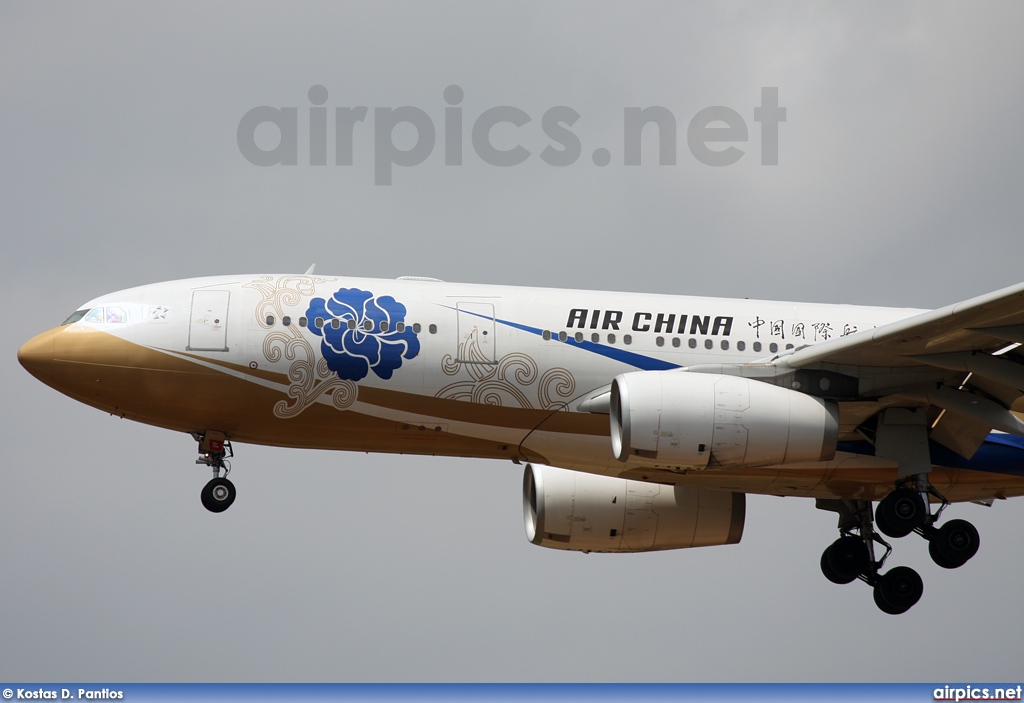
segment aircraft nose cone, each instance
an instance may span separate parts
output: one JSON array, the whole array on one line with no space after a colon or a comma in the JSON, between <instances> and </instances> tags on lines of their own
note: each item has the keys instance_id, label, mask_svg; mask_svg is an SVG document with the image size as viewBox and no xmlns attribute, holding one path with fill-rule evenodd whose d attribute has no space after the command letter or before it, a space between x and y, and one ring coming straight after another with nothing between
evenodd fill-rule
<instances>
[{"instance_id":1,"label":"aircraft nose cone","mask_svg":"<svg viewBox=\"0 0 1024 703\"><path fill-rule=\"evenodd\" d=\"M17 355L19 363L34 376L38 378L46 374L47 370L52 368L54 361L54 338L60 328L44 332L32 338L19 349Z\"/></svg>"}]
</instances>

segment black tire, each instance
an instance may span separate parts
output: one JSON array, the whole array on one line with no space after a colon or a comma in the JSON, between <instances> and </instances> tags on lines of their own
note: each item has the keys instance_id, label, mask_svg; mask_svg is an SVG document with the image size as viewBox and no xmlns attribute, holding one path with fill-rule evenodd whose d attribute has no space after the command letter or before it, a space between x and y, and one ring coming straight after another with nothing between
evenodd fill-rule
<instances>
[{"instance_id":1,"label":"black tire","mask_svg":"<svg viewBox=\"0 0 1024 703\"><path fill-rule=\"evenodd\" d=\"M918 573L910 567L898 566L885 573L879 578L875 588L878 598L889 606L889 610L883 609L883 611L892 614L900 614L908 610L919 601L923 593L923 583Z\"/></svg>"},{"instance_id":2,"label":"black tire","mask_svg":"<svg viewBox=\"0 0 1024 703\"><path fill-rule=\"evenodd\" d=\"M876 509L876 523L880 531L890 537L899 538L908 535L915 529L924 525L927 515L927 506L919 493L909 488L897 488L880 501Z\"/></svg>"},{"instance_id":3,"label":"black tire","mask_svg":"<svg viewBox=\"0 0 1024 703\"><path fill-rule=\"evenodd\" d=\"M980 545L980 538L977 530L971 523L964 520L956 519L944 523L931 538L929 545L929 552L934 562L943 568L952 569L961 567L976 554Z\"/></svg>"},{"instance_id":4,"label":"black tire","mask_svg":"<svg viewBox=\"0 0 1024 703\"><path fill-rule=\"evenodd\" d=\"M884 511L876 508L875 515L875 527L885 535L892 536L893 528L887 520L886 515Z\"/></svg>"},{"instance_id":5,"label":"black tire","mask_svg":"<svg viewBox=\"0 0 1024 703\"><path fill-rule=\"evenodd\" d=\"M204 487L201 493L201 500L204 507L211 512L218 513L225 511L234 502L236 495L235 487L231 481L222 477L211 479Z\"/></svg>"},{"instance_id":6,"label":"black tire","mask_svg":"<svg viewBox=\"0 0 1024 703\"><path fill-rule=\"evenodd\" d=\"M896 610L881 597L880 589L876 586L873 590L873 596L876 606L886 614L897 615L906 611Z\"/></svg>"},{"instance_id":7,"label":"black tire","mask_svg":"<svg viewBox=\"0 0 1024 703\"><path fill-rule=\"evenodd\" d=\"M825 557L832 572L841 578L848 579L846 583L852 581L867 570L870 559L867 547L861 538L853 536L843 536L836 540L825 552Z\"/></svg>"},{"instance_id":8,"label":"black tire","mask_svg":"<svg viewBox=\"0 0 1024 703\"><path fill-rule=\"evenodd\" d=\"M953 569L958 567L952 562L948 561L938 548L936 541L929 541L929 554L935 564L946 569Z\"/></svg>"},{"instance_id":9,"label":"black tire","mask_svg":"<svg viewBox=\"0 0 1024 703\"><path fill-rule=\"evenodd\" d=\"M843 585L850 583L857 578L856 576L850 577L842 577L832 570L828 559L829 549L826 549L822 554L820 562L821 571L828 580L836 584Z\"/></svg>"}]
</instances>

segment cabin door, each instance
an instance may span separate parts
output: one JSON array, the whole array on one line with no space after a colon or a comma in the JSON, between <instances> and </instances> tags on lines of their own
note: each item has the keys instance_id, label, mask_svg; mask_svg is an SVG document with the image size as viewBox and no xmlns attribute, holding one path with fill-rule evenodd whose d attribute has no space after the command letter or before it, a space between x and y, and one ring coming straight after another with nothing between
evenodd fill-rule
<instances>
[{"instance_id":1,"label":"cabin door","mask_svg":"<svg viewBox=\"0 0 1024 703\"><path fill-rule=\"evenodd\" d=\"M458 334L457 363L473 363L492 364L496 363L494 305L490 303L476 302L458 302L457 306L458 316Z\"/></svg>"},{"instance_id":2,"label":"cabin door","mask_svg":"<svg viewBox=\"0 0 1024 703\"><path fill-rule=\"evenodd\" d=\"M190 351L228 351L227 340L227 326L230 292L222 290L197 290L193 292L190 319L188 343L186 349Z\"/></svg>"}]
</instances>

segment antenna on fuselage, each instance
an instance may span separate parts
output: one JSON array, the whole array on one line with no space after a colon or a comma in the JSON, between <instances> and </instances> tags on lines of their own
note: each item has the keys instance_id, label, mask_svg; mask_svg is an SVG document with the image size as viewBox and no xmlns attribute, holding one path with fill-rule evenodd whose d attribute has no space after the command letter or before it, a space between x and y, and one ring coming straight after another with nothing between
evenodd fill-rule
<instances>
[{"instance_id":1,"label":"antenna on fuselage","mask_svg":"<svg viewBox=\"0 0 1024 703\"><path fill-rule=\"evenodd\" d=\"M316 263L313 263L308 269L305 273L304 275L313 275L315 272L316 267Z\"/></svg>"}]
</instances>

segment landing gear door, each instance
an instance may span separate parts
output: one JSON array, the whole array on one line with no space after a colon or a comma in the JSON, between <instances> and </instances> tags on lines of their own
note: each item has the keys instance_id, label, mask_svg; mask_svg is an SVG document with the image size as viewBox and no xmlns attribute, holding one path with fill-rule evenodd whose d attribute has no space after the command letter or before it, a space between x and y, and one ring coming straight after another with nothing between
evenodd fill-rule
<instances>
[{"instance_id":1,"label":"landing gear door","mask_svg":"<svg viewBox=\"0 0 1024 703\"><path fill-rule=\"evenodd\" d=\"M457 363L496 364L494 307L493 303L467 302L458 302L457 306L458 314L458 338Z\"/></svg>"},{"instance_id":2,"label":"landing gear door","mask_svg":"<svg viewBox=\"0 0 1024 703\"><path fill-rule=\"evenodd\" d=\"M189 335L186 351L215 351L224 352L228 351L227 341L227 320L230 292L221 290L197 290L193 292L189 329Z\"/></svg>"}]
</instances>

